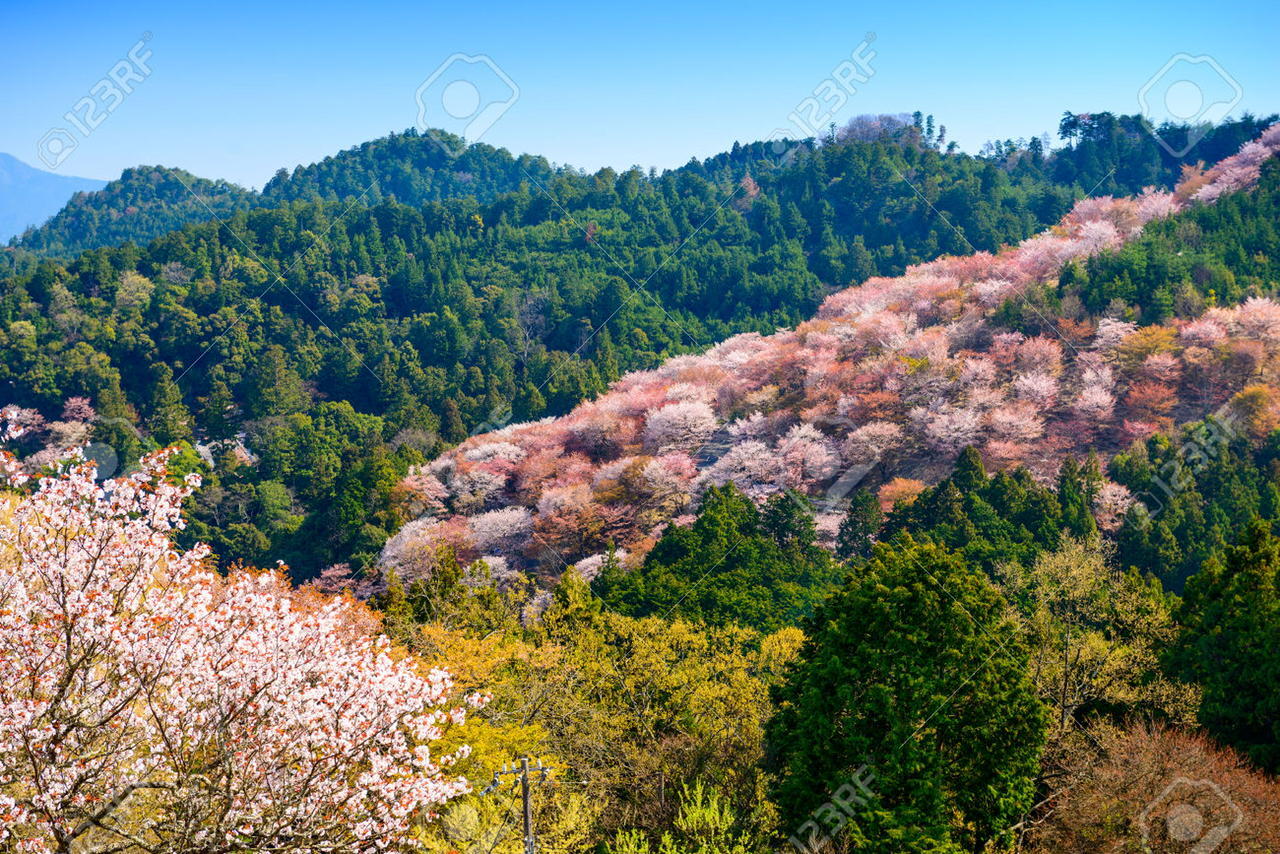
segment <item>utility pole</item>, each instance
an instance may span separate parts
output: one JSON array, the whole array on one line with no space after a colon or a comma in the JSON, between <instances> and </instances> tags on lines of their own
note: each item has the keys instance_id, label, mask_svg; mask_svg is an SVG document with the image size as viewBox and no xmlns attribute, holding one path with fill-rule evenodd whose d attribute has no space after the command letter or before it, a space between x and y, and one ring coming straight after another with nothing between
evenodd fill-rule
<instances>
[{"instance_id":1,"label":"utility pole","mask_svg":"<svg viewBox=\"0 0 1280 854\"><path fill-rule=\"evenodd\" d=\"M487 796L499 787L504 776L513 776L520 785L522 801L525 854L536 854L536 839L533 823L530 773L538 774L537 779L531 782L546 782L552 768L543 765L540 759L532 766L529 757L522 757L519 761L519 767L514 767L505 763L500 771L495 771L491 783L480 793Z\"/></svg>"},{"instance_id":2,"label":"utility pole","mask_svg":"<svg viewBox=\"0 0 1280 854\"><path fill-rule=\"evenodd\" d=\"M522 791L524 832L526 854L536 854L536 840L534 834L532 820L532 811L528 773L529 769L529 759L525 756L521 761L521 769L520 778Z\"/></svg>"}]
</instances>

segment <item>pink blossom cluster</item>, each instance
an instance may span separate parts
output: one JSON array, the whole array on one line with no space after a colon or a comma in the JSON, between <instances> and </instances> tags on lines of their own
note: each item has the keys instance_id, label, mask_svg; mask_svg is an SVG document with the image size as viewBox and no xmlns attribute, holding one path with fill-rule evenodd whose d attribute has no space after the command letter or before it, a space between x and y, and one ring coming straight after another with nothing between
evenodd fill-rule
<instances>
[{"instance_id":1,"label":"pink blossom cluster","mask_svg":"<svg viewBox=\"0 0 1280 854\"><path fill-rule=\"evenodd\" d=\"M1154 339L1134 324L1106 317L1089 324L1040 317L1043 334L1028 336L995 327L991 318L998 305L1054 278L1065 263L1121 246L1150 222L1189 205L1189 184L1171 193L1148 191L1136 198L1085 198L1056 226L1005 251L944 258L911 267L900 277L877 277L828 297L813 320L769 336L737 335L699 355L676 356L653 370L625 375L609 392L566 415L473 437L427 467L445 490L444 509L410 523L386 545L382 562L405 572L427 571L439 544L449 544L466 560L499 555L512 567L554 574L587 557L589 567L611 544L637 562L669 524L687 523L706 487L732 482L758 500L788 488L818 496L851 476L873 486L897 477L930 482L946 474L957 451L974 444L993 466L1027 465L1039 476L1051 477L1065 454L1108 449L1202 414L1240 388L1280 345L1280 305L1260 298L1172 325L1172 335ZM1244 186L1230 169L1256 166L1280 147L1280 130L1273 128L1221 167L1187 180ZM1124 504L1111 489L1108 508Z\"/></svg>"},{"instance_id":2,"label":"pink blossom cluster","mask_svg":"<svg viewBox=\"0 0 1280 854\"><path fill-rule=\"evenodd\" d=\"M37 472L65 458L72 450L83 446L89 441L97 415L89 400L83 397L71 397L65 403L61 419L49 422L36 410L9 405L0 410L0 419L5 424L3 441L16 442L29 451L23 455L22 466L28 472ZM38 450L30 451L34 446L39 446Z\"/></svg>"},{"instance_id":3,"label":"pink blossom cluster","mask_svg":"<svg viewBox=\"0 0 1280 854\"><path fill-rule=\"evenodd\" d=\"M206 547L178 551L170 538L182 526L181 506L200 478L173 483L161 454L145 458L137 473L98 484L92 465L72 459L24 489L24 475L10 476L8 508L0 524L0 850L27 852L137 850L248 850L381 851L411 843L412 826L444 801L468 790L466 781L445 771L466 749L436 756L431 745L464 717L463 706L451 705L451 679L443 669L426 670L370 631L374 618L356 601L293 588L278 572L236 572L225 578L205 565Z\"/></svg>"},{"instance_id":4,"label":"pink blossom cluster","mask_svg":"<svg viewBox=\"0 0 1280 854\"><path fill-rule=\"evenodd\" d=\"M1222 160L1214 166L1199 180L1188 182L1188 190L1194 189L1191 198L1198 202L1211 203L1227 193L1234 192L1250 187L1258 181L1262 165L1269 159L1280 153L1280 123L1265 130L1258 139L1245 144L1238 153Z\"/></svg>"}]
</instances>

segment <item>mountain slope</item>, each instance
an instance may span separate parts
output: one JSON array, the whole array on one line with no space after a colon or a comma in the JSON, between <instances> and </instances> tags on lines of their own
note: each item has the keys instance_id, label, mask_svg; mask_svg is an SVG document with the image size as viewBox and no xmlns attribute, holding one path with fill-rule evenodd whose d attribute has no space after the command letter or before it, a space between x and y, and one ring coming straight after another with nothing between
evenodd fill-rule
<instances>
[{"instance_id":1,"label":"mountain slope","mask_svg":"<svg viewBox=\"0 0 1280 854\"><path fill-rule=\"evenodd\" d=\"M305 578L334 563L370 566L390 534L420 511L419 499L398 485L407 472L485 425L559 415L605 391L623 372L652 368L669 356L700 351L738 332L768 333L803 322L832 291L951 253L989 250L1025 239L1059 219L1080 193L1035 169L1011 168L990 159L945 152L918 141L850 140L803 148L785 163L764 145L739 147L728 169L695 165L651 177L640 171L560 172L542 187L526 183L484 205L471 197L410 206L387 199L370 208L340 197L234 211L221 223L190 224L141 246L90 249L68 263L34 262L0 284L0 381L11 383L11 401L56 418L68 397L89 397L101 416L94 432L126 464L147 446L185 440L200 442L213 475L191 512L189 536L210 540L218 554L252 560L282 558ZM804 394L784 385L740 406L789 405ZM485 509L490 493L478 486L450 502L464 513ZM145 199L150 172L128 183ZM186 194L176 173L158 186ZM223 454L238 434L249 448ZM381 170L399 161L374 157ZM617 519L597 527L609 537ZM523 501L541 488L531 481Z\"/></svg>"},{"instance_id":2,"label":"mountain slope","mask_svg":"<svg viewBox=\"0 0 1280 854\"><path fill-rule=\"evenodd\" d=\"M30 166L8 154L0 153L0 245L29 227L38 226L64 206L73 195L97 190L105 185L105 181L51 173Z\"/></svg>"},{"instance_id":3,"label":"mountain slope","mask_svg":"<svg viewBox=\"0 0 1280 854\"><path fill-rule=\"evenodd\" d=\"M821 499L819 528L832 537L842 496L866 478L887 504L945 476L960 449L973 445L997 468L1024 464L1042 477L1052 477L1066 456L1110 450L1204 415L1266 374L1280 348L1280 304L1255 296L1236 307L1212 307L1216 294L1199 267L1186 268L1187 313L1175 322L1141 327L1131 320L1087 315L1073 277L1059 274L1090 258L1115 252L1136 264L1144 252L1178 276L1159 239L1140 241L1145 224L1185 211L1175 226L1188 240L1219 243L1226 263L1234 262L1240 219L1274 221L1280 211L1280 171L1270 162L1280 147L1280 124L1206 173L1189 175L1173 193L1153 192L1131 199L1094 198L1080 201L1060 225L1003 252L950 257L914 266L898 278L876 278L828 297L815 319L772 336L738 335L700 355L676 356L657 369L623 377L608 393L561 418L504 428L469 440L404 481L433 511L406 526L387 544L382 561L408 578L429 570L437 544L451 545L463 560L482 557L555 576L580 559L597 569L607 545L637 558L710 487L730 482L757 498L791 488ZM1280 243L1273 228L1250 261L1258 286L1273 294L1280 275ZM1118 486L1107 494L1121 505L1134 499ZM1251 404L1256 419L1274 390ZM1263 165L1268 167L1260 190L1240 195L1258 181ZM1217 219L1207 205L1232 205ZM1109 308L1138 317L1123 301Z\"/></svg>"}]
</instances>

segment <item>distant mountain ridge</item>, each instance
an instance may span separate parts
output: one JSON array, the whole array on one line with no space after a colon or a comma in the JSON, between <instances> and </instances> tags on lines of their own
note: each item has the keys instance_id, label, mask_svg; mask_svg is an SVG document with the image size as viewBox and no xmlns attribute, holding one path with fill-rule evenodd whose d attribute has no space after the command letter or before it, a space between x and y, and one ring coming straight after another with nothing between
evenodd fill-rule
<instances>
[{"instance_id":1,"label":"distant mountain ridge","mask_svg":"<svg viewBox=\"0 0 1280 854\"><path fill-rule=\"evenodd\" d=\"M11 155L0 152L0 244L28 228L40 224L59 211L75 194L98 190L107 184L103 180L57 174L33 167Z\"/></svg>"},{"instance_id":2,"label":"distant mountain ridge","mask_svg":"<svg viewBox=\"0 0 1280 854\"><path fill-rule=\"evenodd\" d=\"M372 205L391 199L414 207L454 197L472 197L485 204L531 180L543 185L564 170L543 158L529 155L514 156L506 150L480 144L471 145L454 159L436 139L411 130L367 142L306 166L279 170L260 193L226 181L201 178L183 170L161 166L134 166L109 183L98 182L97 191L75 196L60 210L55 206L28 229L15 228L13 246L46 257L71 258L87 250L131 242L142 245L188 224L226 218L241 211L276 207L296 201L336 201Z\"/></svg>"},{"instance_id":3,"label":"distant mountain ridge","mask_svg":"<svg viewBox=\"0 0 1280 854\"><path fill-rule=\"evenodd\" d=\"M71 258L86 250L132 242L141 246L184 225L225 218L237 212L278 207L295 202L337 202L370 207L389 200L413 207L468 197L483 205L524 188L554 193L557 180L579 170L551 163L546 157L511 152L434 131L428 135L411 129L354 146L310 165L278 170L259 193L225 181L199 178L183 170L156 166L133 167L98 191L71 200L46 223L22 223L10 233L18 234L24 225L37 225L18 237L11 246L45 257ZM1165 126L1152 133L1141 116L1118 116L1106 112L1080 115L1065 114L1059 135L1067 145L1049 152L1035 140L989 144L981 158L1010 174L1041 174L1080 195L1133 195L1147 186L1172 188L1184 165L1218 161L1255 137L1276 119L1246 115L1213 128L1184 157L1171 154L1182 149L1189 128ZM732 150L667 172L736 182L812 154L819 145L815 140L734 143ZM878 130L878 141L917 147L941 148L941 139L928 138L926 127L897 121ZM839 134L839 142L867 141L866 122L854 121ZM1061 199L1045 196L1037 212L1043 220L1058 218ZM614 170L597 172L607 180Z\"/></svg>"}]
</instances>

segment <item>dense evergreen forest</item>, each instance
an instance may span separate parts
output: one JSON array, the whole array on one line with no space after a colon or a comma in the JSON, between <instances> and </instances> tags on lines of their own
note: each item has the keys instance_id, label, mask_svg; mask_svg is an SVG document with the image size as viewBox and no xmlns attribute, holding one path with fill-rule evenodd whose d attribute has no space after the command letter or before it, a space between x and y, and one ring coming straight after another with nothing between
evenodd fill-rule
<instances>
[{"instance_id":1,"label":"dense evergreen forest","mask_svg":"<svg viewBox=\"0 0 1280 854\"><path fill-rule=\"evenodd\" d=\"M505 150L483 145L467 146L456 159L432 139L410 130L349 149L315 164L280 170L258 193L224 181L205 180L182 170L159 166L130 168L100 191L77 194L64 209L47 222L10 241L19 256L31 255L69 259L88 249L120 245L127 242L142 245L188 224L224 219L237 211L278 207L293 201L340 201L369 206L388 199L415 206L451 198L472 198L487 202L528 182L546 183L562 170L553 169L545 159L531 156L514 157Z\"/></svg>"},{"instance_id":2,"label":"dense evergreen forest","mask_svg":"<svg viewBox=\"0 0 1280 854\"><path fill-rule=\"evenodd\" d=\"M10 265L33 262L34 257L55 257L69 259L88 249L129 243L144 244L187 223L214 220L248 208L256 201L253 193L232 183L201 178L179 169L140 166L124 170L121 176L98 191L76 193L61 210L41 226L31 228L10 242Z\"/></svg>"},{"instance_id":3,"label":"dense evergreen forest","mask_svg":"<svg viewBox=\"0 0 1280 854\"><path fill-rule=\"evenodd\" d=\"M446 144L412 129L350 148L316 163L281 169L257 193L223 181L212 181L164 166L130 168L100 191L80 194L48 222L13 239L4 263L8 266L32 262L32 255L69 259L86 250L131 242L141 245L185 225L225 218L234 211L277 207L294 201L323 201L370 206L387 200L415 207L449 199L473 198L485 204L527 185L537 190L574 171L533 155L517 155L483 144L468 145L440 131ZM1229 155L1270 123L1250 116L1210 128L1182 158L1169 153L1183 149L1191 128L1170 125L1157 131L1168 145L1159 145L1140 117L1104 113L1064 116L1058 135L1065 146L1052 150L1039 138L988 142L982 157L1019 179L1044 180L1086 194L1134 194L1148 186L1171 187L1186 163L1215 162ZM677 169L717 182L738 182L749 174L758 179L803 152L811 154L819 147L814 139L791 143L736 143L731 151ZM873 132L858 131L863 122L856 120L838 136L843 141L883 141L909 147L942 148L943 136L935 131L931 119L919 116L877 121ZM1036 216L1045 223L1057 219L1062 197L1046 189L1029 202ZM832 179L846 176L842 163L822 167Z\"/></svg>"}]
</instances>

